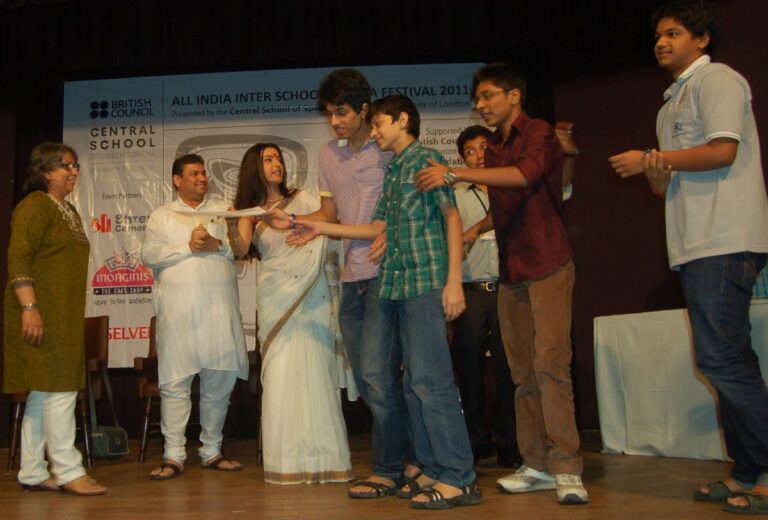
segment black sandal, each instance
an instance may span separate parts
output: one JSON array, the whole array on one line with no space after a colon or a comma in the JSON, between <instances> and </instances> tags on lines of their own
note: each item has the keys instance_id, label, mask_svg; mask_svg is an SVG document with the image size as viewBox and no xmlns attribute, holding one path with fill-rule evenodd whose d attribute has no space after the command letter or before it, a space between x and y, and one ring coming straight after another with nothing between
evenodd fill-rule
<instances>
[{"instance_id":1,"label":"black sandal","mask_svg":"<svg viewBox=\"0 0 768 520\"><path fill-rule=\"evenodd\" d=\"M402 477L397 479L392 479L394 483L393 486L389 486L380 482L370 481L366 480L360 481L355 481L348 491L348 497L355 499L373 499L386 497L394 495L398 489L403 485L403 481ZM359 486L371 487L375 491L353 492L352 489Z\"/></svg>"},{"instance_id":2,"label":"black sandal","mask_svg":"<svg viewBox=\"0 0 768 520\"><path fill-rule=\"evenodd\" d=\"M466 506L479 504L482 499L482 491L477 486L475 480L469 485L461 488L461 494L451 498L444 498L439 490L429 487L423 488L419 494L425 495L429 500L425 502L411 500L411 507L417 509L437 510L444 509L448 509L457 506Z\"/></svg>"},{"instance_id":3,"label":"black sandal","mask_svg":"<svg viewBox=\"0 0 768 520\"><path fill-rule=\"evenodd\" d=\"M419 476L423 475L423 471L419 471L418 473L410 477L403 475L404 483L397 489L396 493L397 497L405 499L411 499L416 495L420 493L423 488L417 480ZM409 489L408 491L401 489L407 484ZM423 487L429 487L428 485Z\"/></svg>"},{"instance_id":4,"label":"black sandal","mask_svg":"<svg viewBox=\"0 0 768 520\"><path fill-rule=\"evenodd\" d=\"M768 515L768 496L745 493L741 495L747 500L747 506L735 505L730 503L726 503L722 511L732 513L754 515Z\"/></svg>"},{"instance_id":5,"label":"black sandal","mask_svg":"<svg viewBox=\"0 0 768 520\"><path fill-rule=\"evenodd\" d=\"M693 498L695 501L710 502L726 502L728 498L732 498L740 495L747 490L737 491L733 491L722 481L718 481L714 482L707 483L708 491L709 492L705 493L698 489L694 491Z\"/></svg>"}]
</instances>

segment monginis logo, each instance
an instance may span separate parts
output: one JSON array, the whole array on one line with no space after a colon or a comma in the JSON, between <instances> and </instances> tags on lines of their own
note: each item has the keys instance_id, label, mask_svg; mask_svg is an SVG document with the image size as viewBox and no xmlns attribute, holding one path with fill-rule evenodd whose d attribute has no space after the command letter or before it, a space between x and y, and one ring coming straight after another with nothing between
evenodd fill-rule
<instances>
[{"instance_id":1,"label":"monginis logo","mask_svg":"<svg viewBox=\"0 0 768 520\"><path fill-rule=\"evenodd\" d=\"M139 259L126 250L124 250L106 259L104 263L95 273L91 283L94 295L102 296L109 295L120 295L151 294L154 281L152 274L146 267L142 265Z\"/></svg>"},{"instance_id":2,"label":"monginis logo","mask_svg":"<svg viewBox=\"0 0 768 520\"><path fill-rule=\"evenodd\" d=\"M112 231L112 220L104 212L98 217L93 217L91 220L91 230L95 233L108 233Z\"/></svg>"}]
</instances>

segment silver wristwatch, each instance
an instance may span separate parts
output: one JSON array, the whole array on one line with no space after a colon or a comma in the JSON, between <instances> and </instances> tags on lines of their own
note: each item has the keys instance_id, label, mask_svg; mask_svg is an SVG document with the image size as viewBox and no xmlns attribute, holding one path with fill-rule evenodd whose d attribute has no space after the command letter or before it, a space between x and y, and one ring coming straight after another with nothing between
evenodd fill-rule
<instances>
[{"instance_id":1,"label":"silver wristwatch","mask_svg":"<svg viewBox=\"0 0 768 520\"><path fill-rule=\"evenodd\" d=\"M453 185L456 179L456 175L453 171L449 169L443 175L443 179L445 184L451 186Z\"/></svg>"}]
</instances>

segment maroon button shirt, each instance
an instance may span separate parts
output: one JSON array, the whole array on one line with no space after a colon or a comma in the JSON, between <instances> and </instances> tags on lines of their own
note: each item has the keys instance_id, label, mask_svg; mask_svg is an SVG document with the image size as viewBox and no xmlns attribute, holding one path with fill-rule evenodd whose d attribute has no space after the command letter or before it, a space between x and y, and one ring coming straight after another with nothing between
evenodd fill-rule
<instances>
[{"instance_id":1,"label":"maroon button shirt","mask_svg":"<svg viewBox=\"0 0 768 520\"><path fill-rule=\"evenodd\" d=\"M540 279L552 273L572 257L572 251L562 217L562 166L564 153L552 127L543 120L532 119L524 111L513 122L510 137L504 143L499 129L489 139L484 162L487 168L507 166L517 166L528 181L528 186L524 188L511 188L489 187L488 192L499 251L500 282L517 283Z\"/></svg>"}]
</instances>

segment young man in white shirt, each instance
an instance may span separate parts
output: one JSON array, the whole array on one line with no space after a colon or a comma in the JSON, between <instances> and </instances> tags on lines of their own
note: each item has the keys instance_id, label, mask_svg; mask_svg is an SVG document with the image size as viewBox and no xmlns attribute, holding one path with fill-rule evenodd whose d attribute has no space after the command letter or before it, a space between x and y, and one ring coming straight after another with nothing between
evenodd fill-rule
<instances>
[{"instance_id":1,"label":"young man in white shirt","mask_svg":"<svg viewBox=\"0 0 768 520\"><path fill-rule=\"evenodd\" d=\"M709 62L718 38L719 23L712 4L698 0L682 0L663 5L652 17L656 32L655 52L659 65L673 76L674 81L664 94L665 103L658 113L657 130L660 150L631 150L608 159L618 175L625 177L644 172L653 192L665 198L667 244L671 269L679 270L690 318L697 366L717 390L727 453L734 461L730 478L703 486L694 493L694 500L725 503L726 512L768 514L768 394L750 338L749 305L756 276L766 262L768 247L768 208L750 89L746 79L726 65Z\"/></svg>"}]
</instances>

